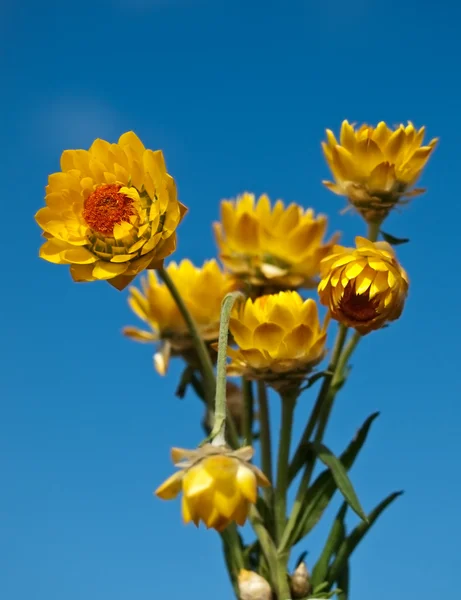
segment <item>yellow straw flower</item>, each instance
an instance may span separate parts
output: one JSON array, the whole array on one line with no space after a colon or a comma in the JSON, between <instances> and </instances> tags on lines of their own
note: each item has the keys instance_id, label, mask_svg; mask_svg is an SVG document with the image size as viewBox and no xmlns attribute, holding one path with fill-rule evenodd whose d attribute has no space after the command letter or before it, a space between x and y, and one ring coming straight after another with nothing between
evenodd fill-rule
<instances>
[{"instance_id":1,"label":"yellow straw flower","mask_svg":"<svg viewBox=\"0 0 461 600\"><path fill-rule=\"evenodd\" d=\"M220 258L226 267L248 285L258 288L260 293L268 293L289 288L316 287L320 260L328 254L335 240L326 243L322 242L327 226L327 218L322 215L315 217L312 209L305 210L297 204L291 204L286 207L279 199L272 208L269 198L263 194L256 203L255 196L249 193L245 193L234 200L224 200L221 205L221 223L214 223L215 234L220 253Z\"/></svg>"},{"instance_id":2,"label":"yellow straw flower","mask_svg":"<svg viewBox=\"0 0 461 600\"><path fill-rule=\"evenodd\" d=\"M228 348L228 355L232 358L228 370L229 375L244 375L250 378L266 380L276 387L289 384L290 380L302 380L313 367L321 361L325 353L326 329L319 322L317 306L313 299L303 300L296 291L286 291L276 294L260 297L255 300L249 299L234 308L230 322L230 331L239 349Z\"/></svg>"},{"instance_id":3,"label":"yellow straw flower","mask_svg":"<svg viewBox=\"0 0 461 600\"><path fill-rule=\"evenodd\" d=\"M422 193L424 189L410 190L420 176L438 140L433 138L427 145L422 145L426 128L416 129L410 121L406 127L402 124L393 130L382 121L375 127L363 124L357 129L346 120L342 123L339 143L331 130L326 130L327 141L322 143L323 152L336 183L326 181L322 182L335 193L346 196L367 220L382 220L390 209L405 198Z\"/></svg>"},{"instance_id":4,"label":"yellow straw flower","mask_svg":"<svg viewBox=\"0 0 461 600\"><path fill-rule=\"evenodd\" d=\"M253 448L249 446L234 451L222 446L207 444L196 450L188 450L173 448L171 454L173 463L181 469L165 481L154 493L159 497L166 500L174 498L182 491L182 515L185 523L193 522L197 527L201 520L207 527L222 531L232 522L243 525L248 515L250 505L255 503L257 498L257 486L269 486L270 483L260 470L249 462L253 455Z\"/></svg>"},{"instance_id":5,"label":"yellow straw flower","mask_svg":"<svg viewBox=\"0 0 461 600\"><path fill-rule=\"evenodd\" d=\"M88 150L65 150L61 157L61 172L49 176L45 200L46 206L38 211L35 217L47 240L40 249L40 257L50 262L69 265L71 274L75 281L107 280L121 290L142 270L161 266L164 258L174 251L176 244L176 229L187 209L178 202L174 179L167 173L162 151L147 150L133 131L122 135L115 145L98 138Z\"/></svg>"},{"instance_id":6,"label":"yellow straw flower","mask_svg":"<svg viewBox=\"0 0 461 600\"><path fill-rule=\"evenodd\" d=\"M329 307L332 317L347 326L354 327L361 335L380 328L387 322L397 319L402 312L409 285L407 274L397 261L394 251L387 242L373 242L361 237L356 237L356 248L350 248L335 246L331 254L322 261L321 270L322 279L318 288L321 303Z\"/></svg>"},{"instance_id":7,"label":"yellow straw flower","mask_svg":"<svg viewBox=\"0 0 461 600\"><path fill-rule=\"evenodd\" d=\"M142 291L134 287L130 288L129 304L135 314L149 326L150 331L141 330L135 327L125 327L124 334L137 341L144 342L161 342L159 351L154 355L154 364L157 371L162 375L166 373L170 355L183 355L189 363L195 356L192 339L187 326L174 300L165 284L159 282L154 271L150 271L141 281ZM212 342L218 339L221 303L224 296L236 288L236 280L228 274L224 273L214 259L205 262L202 267L196 267L187 259L179 263L171 262L166 269L181 295L186 306L197 325L199 332L205 341Z\"/></svg>"}]
</instances>

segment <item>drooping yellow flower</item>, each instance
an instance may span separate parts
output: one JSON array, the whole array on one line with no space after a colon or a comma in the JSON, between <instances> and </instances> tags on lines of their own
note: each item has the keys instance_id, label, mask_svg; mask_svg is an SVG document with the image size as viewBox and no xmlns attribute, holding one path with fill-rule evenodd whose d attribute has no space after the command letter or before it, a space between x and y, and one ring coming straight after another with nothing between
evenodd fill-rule
<instances>
[{"instance_id":1,"label":"drooping yellow flower","mask_svg":"<svg viewBox=\"0 0 461 600\"><path fill-rule=\"evenodd\" d=\"M255 300L249 299L235 306L230 321L230 331L239 349L228 348L228 355L232 358L227 370L230 375L244 375L250 378L266 380L276 387L280 387L293 380L302 380L313 367L321 361L325 353L326 329L320 324L316 302L312 299L303 300L296 291L285 291L276 294L259 297Z\"/></svg>"},{"instance_id":2,"label":"drooping yellow flower","mask_svg":"<svg viewBox=\"0 0 461 600\"><path fill-rule=\"evenodd\" d=\"M155 272L149 271L146 277L141 280L142 291L134 287L130 288L129 304L135 314L149 326L150 331L141 330L135 327L125 327L124 334L137 341L144 342L161 342L159 350L154 357L155 368L162 376L166 373L170 355L183 355L189 362L195 358L192 339L188 327L167 287L157 279ZM194 320L203 339L208 342L213 342L218 339L221 303L225 295L236 288L237 282L233 277L222 271L215 259L206 261L202 267L196 267L187 259L179 263L171 262L166 269L178 290L186 306Z\"/></svg>"},{"instance_id":3,"label":"drooping yellow flower","mask_svg":"<svg viewBox=\"0 0 461 600\"><path fill-rule=\"evenodd\" d=\"M393 321L401 315L408 290L409 281L406 273L397 260L393 248L386 242L373 242L361 237L356 237L356 248L350 248L335 246L331 254L322 261L321 270L322 279L318 287L321 303L329 307L332 317L347 326L355 328L359 333L364 334L380 328L389 321Z\"/></svg>"},{"instance_id":4,"label":"drooping yellow flower","mask_svg":"<svg viewBox=\"0 0 461 600\"><path fill-rule=\"evenodd\" d=\"M326 130L327 141L322 143L323 152L336 182L323 181L325 185L336 194L346 196L357 209L369 220L382 220L390 209L405 197L411 197L423 192L423 189L409 190L415 184L437 143L438 139L433 139L426 145L422 145L425 132L424 126L417 131L410 121L407 126L401 125L394 129L389 128L383 121L375 127L363 124L357 129L346 120L342 124L339 143L331 130Z\"/></svg>"},{"instance_id":5,"label":"drooping yellow flower","mask_svg":"<svg viewBox=\"0 0 461 600\"><path fill-rule=\"evenodd\" d=\"M249 446L234 451L225 447L207 444L196 450L188 450L173 448L171 454L173 463L181 469L165 481L154 493L159 497L166 500L174 498L182 491L182 515L185 523L193 522L197 527L201 520L207 527L222 531L233 521L242 526L245 522L251 505L255 503L257 498L257 486L269 486L270 482L258 468L249 463L254 453L253 448Z\"/></svg>"},{"instance_id":6,"label":"drooping yellow flower","mask_svg":"<svg viewBox=\"0 0 461 600\"><path fill-rule=\"evenodd\" d=\"M38 211L35 217L47 240L40 249L40 257L50 262L69 265L71 274L75 281L107 280L121 290L143 269L160 267L164 259L174 251L176 244L176 229L187 209L178 202L174 179L167 173L162 151L147 150L133 131L122 135L115 145L98 138L88 150L65 150L61 157L61 171L49 176L45 200L46 206Z\"/></svg>"},{"instance_id":7,"label":"drooping yellow flower","mask_svg":"<svg viewBox=\"0 0 461 600\"><path fill-rule=\"evenodd\" d=\"M335 240L325 243L323 241L327 225L327 218L322 215L315 217L312 209L305 210L297 204L291 204L286 207L279 199L272 208L269 198L263 194L256 203L255 196L249 193L245 193L234 200L224 200L221 205L221 222L214 224L215 235L220 252L220 258L226 267L248 285L256 288L261 293L268 293L289 288L316 287L320 260L328 254Z\"/></svg>"}]
</instances>

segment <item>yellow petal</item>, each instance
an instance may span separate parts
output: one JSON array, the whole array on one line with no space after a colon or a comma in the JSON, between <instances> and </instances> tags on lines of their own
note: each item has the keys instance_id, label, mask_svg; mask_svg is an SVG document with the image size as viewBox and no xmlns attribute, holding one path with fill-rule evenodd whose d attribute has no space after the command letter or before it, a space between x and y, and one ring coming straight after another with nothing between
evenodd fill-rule
<instances>
[{"instance_id":1,"label":"yellow petal","mask_svg":"<svg viewBox=\"0 0 461 600\"><path fill-rule=\"evenodd\" d=\"M184 476L183 483L183 489L184 493L189 499L200 495L209 489L214 486L214 480L204 467L202 463L199 463L187 471Z\"/></svg>"},{"instance_id":2,"label":"yellow petal","mask_svg":"<svg viewBox=\"0 0 461 600\"><path fill-rule=\"evenodd\" d=\"M237 479L237 485L242 495L251 503L255 503L257 498L257 485L256 478L255 474L251 470L251 469L242 464L240 464L237 470L236 481Z\"/></svg>"},{"instance_id":3,"label":"yellow petal","mask_svg":"<svg viewBox=\"0 0 461 600\"><path fill-rule=\"evenodd\" d=\"M94 267L92 273L94 278L102 280L109 279L125 272L128 267L127 263L118 264L109 262L102 261L98 261Z\"/></svg>"},{"instance_id":4,"label":"yellow petal","mask_svg":"<svg viewBox=\"0 0 461 600\"><path fill-rule=\"evenodd\" d=\"M56 264L67 264L67 261L63 259L61 255L64 249L70 247L67 243L52 239L47 241L40 247L39 254L40 258Z\"/></svg>"},{"instance_id":5,"label":"yellow petal","mask_svg":"<svg viewBox=\"0 0 461 600\"><path fill-rule=\"evenodd\" d=\"M275 350L280 344L285 333L283 328L273 323L263 323L255 329L253 338L254 340L254 345L258 348L266 350Z\"/></svg>"},{"instance_id":6,"label":"yellow petal","mask_svg":"<svg viewBox=\"0 0 461 600\"><path fill-rule=\"evenodd\" d=\"M160 498L166 500L173 499L178 495L181 490L184 473L183 471L178 471L171 476L164 482L158 487L154 493Z\"/></svg>"},{"instance_id":7,"label":"yellow petal","mask_svg":"<svg viewBox=\"0 0 461 600\"><path fill-rule=\"evenodd\" d=\"M94 255L87 249L82 247L77 247L79 248L74 248L65 250L62 254L63 258L70 263L83 264L90 264L95 262L99 259Z\"/></svg>"}]
</instances>

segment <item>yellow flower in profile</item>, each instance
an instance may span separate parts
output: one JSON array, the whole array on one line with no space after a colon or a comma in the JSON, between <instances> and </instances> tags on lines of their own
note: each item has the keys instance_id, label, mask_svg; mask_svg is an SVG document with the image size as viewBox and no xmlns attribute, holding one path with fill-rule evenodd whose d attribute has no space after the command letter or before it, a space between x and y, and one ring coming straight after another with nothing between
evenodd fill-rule
<instances>
[{"instance_id":1,"label":"yellow flower in profile","mask_svg":"<svg viewBox=\"0 0 461 600\"><path fill-rule=\"evenodd\" d=\"M263 194L256 203L254 194L245 193L234 200L224 200L221 205L221 222L214 224L215 234L220 253L220 258L226 267L248 285L255 287L262 293L268 293L285 289L316 287L320 261L331 249L334 239L327 243L322 242L327 226L327 218L322 215L315 217L312 209L305 210L297 204L291 204L286 207L279 199L272 208L269 198Z\"/></svg>"},{"instance_id":2,"label":"yellow flower in profile","mask_svg":"<svg viewBox=\"0 0 461 600\"><path fill-rule=\"evenodd\" d=\"M147 150L133 131L122 135L115 145L98 138L88 150L65 150L61 157L61 171L49 176L45 200L46 206L38 211L35 217L47 240L40 249L40 257L53 263L70 265L70 272L75 281L107 280L121 290L143 269L160 267L164 259L176 249L176 229L187 209L178 202L174 179L167 173L162 151Z\"/></svg>"},{"instance_id":3,"label":"yellow flower in profile","mask_svg":"<svg viewBox=\"0 0 461 600\"><path fill-rule=\"evenodd\" d=\"M160 348L154 357L155 368L162 376L166 373L170 355L183 355L189 362L195 358L194 346L188 327L166 285L159 281L154 271L150 271L141 281L142 291L134 287L130 288L129 304L135 314L149 326L150 331L141 330L135 327L125 327L124 334L139 342L160 342ZM200 268L193 265L190 260L186 259L179 263L171 262L166 269L178 290L186 306L194 320L203 339L208 342L213 342L218 339L221 303L225 295L236 288L236 279L222 271L215 259L207 261Z\"/></svg>"},{"instance_id":4,"label":"yellow flower in profile","mask_svg":"<svg viewBox=\"0 0 461 600\"><path fill-rule=\"evenodd\" d=\"M255 300L249 299L235 306L230 321L229 329L239 349L228 348L228 354L231 359L228 369L228 375L242 375L254 379L264 379L277 388L289 384L290 380L302 380L313 367L321 361L325 354L326 328L320 324L316 302L312 299L303 300L296 291L286 291L260 297Z\"/></svg>"},{"instance_id":5,"label":"yellow flower in profile","mask_svg":"<svg viewBox=\"0 0 461 600\"><path fill-rule=\"evenodd\" d=\"M159 497L166 500L174 498L182 491L182 515L185 523L193 522L197 527L201 520L207 527L222 531L233 521L242 526L247 518L250 506L256 502L258 486L269 486L270 482L258 468L249 463L254 453L253 448L249 446L234 450L221 446L207 444L196 450L188 450L173 448L171 454L173 462L180 470L165 481L154 493Z\"/></svg>"},{"instance_id":6,"label":"yellow flower in profile","mask_svg":"<svg viewBox=\"0 0 461 600\"><path fill-rule=\"evenodd\" d=\"M364 334L380 328L388 322L396 319L401 315L408 290L409 281L405 271L398 262L393 249L387 242L373 242L361 237L356 237L356 248L350 248L335 246L331 254L322 261L321 270L322 279L318 287L321 303L329 307L332 317L347 326L355 328L359 333Z\"/></svg>"},{"instance_id":7,"label":"yellow flower in profile","mask_svg":"<svg viewBox=\"0 0 461 600\"><path fill-rule=\"evenodd\" d=\"M423 189L409 190L416 183L437 143L438 139L433 139L426 145L422 145L425 132L425 127L417 130L410 121L407 126L401 125L394 129L389 128L383 121L375 127L363 124L357 129L346 120L342 123L339 143L331 130L326 130L327 141L322 143L323 152L336 182L323 181L325 185L335 193L348 197L352 204L369 220L382 220L390 209L405 197L411 197L423 192Z\"/></svg>"}]
</instances>

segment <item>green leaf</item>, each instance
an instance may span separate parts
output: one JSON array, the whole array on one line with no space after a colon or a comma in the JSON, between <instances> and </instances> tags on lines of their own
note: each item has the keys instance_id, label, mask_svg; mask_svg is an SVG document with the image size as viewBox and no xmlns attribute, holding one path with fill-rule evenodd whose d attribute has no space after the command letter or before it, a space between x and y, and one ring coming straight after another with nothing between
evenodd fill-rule
<instances>
[{"instance_id":1,"label":"green leaf","mask_svg":"<svg viewBox=\"0 0 461 600\"><path fill-rule=\"evenodd\" d=\"M298 542L310 532L319 521L337 489L331 472L328 468L320 474L306 493L303 502L303 507L301 513L302 517L295 527L290 537L291 546ZM341 462L345 469L350 469L354 463L367 438L369 431L374 420L380 415L378 411L368 417L340 458ZM313 449L306 449L310 455Z\"/></svg>"},{"instance_id":2,"label":"green leaf","mask_svg":"<svg viewBox=\"0 0 461 600\"><path fill-rule=\"evenodd\" d=\"M381 514L395 499L403 494L402 490L391 494L380 503L368 516L368 521L360 523L342 543L337 553L336 557L328 571L327 580L332 583L337 580L346 564L350 556L371 527Z\"/></svg>"},{"instance_id":3,"label":"green leaf","mask_svg":"<svg viewBox=\"0 0 461 600\"><path fill-rule=\"evenodd\" d=\"M380 232L384 240L390 244L394 246L400 245L403 244L407 243L411 240L408 238L398 238L392 235L381 230Z\"/></svg>"},{"instance_id":4,"label":"green leaf","mask_svg":"<svg viewBox=\"0 0 461 600\"><path fill-rule=\"evenodd\" d=\"M311 582L314 588L320 583L325 581L330 563L331 559L335 555L345 538L346 532L344 521L348 505L345 501L341 507L334 521L322 553L319 558L313 569L311 577Z\"/></svg>"},{"instance_id":5,"label":"green leaf","mask_svg":"<svg viewBox=\"0 0 461 600\"><path fill-rule=\"evenodd\" d=\"M298 558L295 564L295 568L297 568L305 559L308 553L307 551L303 551Z\"/></svg>"},{"instance_id":6,"label":"green leaf","mask_svg":"<svg viewBox=\"0 0 461 600\"><path fill-rule=\"evenodd\" d=\"M325 464L331 471L335 482L338 488L349 505L364 522L367 518L360 504L358 497L347 474L347 471L340 459L335 456L331 451L331 450L321 443L312 442L311 445L319 460Z\"/></svg>"}]
</instances>

